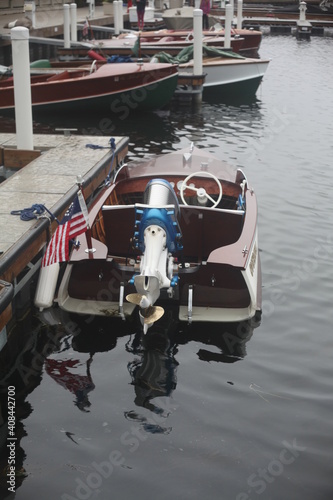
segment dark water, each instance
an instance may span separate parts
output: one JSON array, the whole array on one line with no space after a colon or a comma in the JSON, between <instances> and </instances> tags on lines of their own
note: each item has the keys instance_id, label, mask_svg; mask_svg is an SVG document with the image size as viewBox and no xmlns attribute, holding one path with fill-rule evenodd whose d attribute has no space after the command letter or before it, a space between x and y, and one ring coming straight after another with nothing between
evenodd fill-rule
<instances>
[{"instance_id":1,"label":"dark water","mask_svg":"<svg viewBox=\"0 0 333 500\"><path fill-rule=\"evenodd\" d=\"M192 141L243 168L256 191L259 203L259 232L263 279L263 314L261 324L180 326L170 311L148 336L144 346L140 341L138 324L118 321L87 321L56 315L52 326L29 314L21 323L21 349L14 379L17 395L16 452L18 469L23 466L26 477L16 477L16 499L158 499L289 500L329 500L333 498L333 405L332 396L333 308L332 224L333 40L314 38L309 42L299 42L290 37L264 37L260 55L273 59L255 102L225 104L203 102L201 109L188 110L174 107L171 112L114 121L101 117L75 117L64 125L78 127L81 133L100 133L130 136L130 152L133 157L179 149ZM6 466L7 450L1 456L1 470Z\"/></svg>"}]
</instances>

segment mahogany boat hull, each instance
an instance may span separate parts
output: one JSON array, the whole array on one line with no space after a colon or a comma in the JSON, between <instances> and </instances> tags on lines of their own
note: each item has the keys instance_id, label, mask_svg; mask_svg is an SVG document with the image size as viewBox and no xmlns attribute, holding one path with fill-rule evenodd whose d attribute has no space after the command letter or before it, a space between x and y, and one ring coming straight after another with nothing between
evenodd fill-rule
<instances>
[{"instance_id":1,"label":"mahogany boat hull","mask_svg":"<svg viewBox=\"0 0 333 500\"><path fill-rule=\"evenodd\" d=\"M116 179L94 202L89 211L89 218L92 230L92 242L95 252L87 254L87 240L85 235L80 236L80 248L73 251L59 289L57 300L62 309L79 314L126 317L132 314L137 304L124 299L137 293L136 277L150 274L144 270L148 242L145 238L145 249L136 243L140 229L140 213L145 213L148 204L141 204L148 186L159 184L158 188L172 185L173 199L180 202L175 212L161 204L154 213L154 224L159 224L159 214L163 212L162 218L173 213L172 227L176 226L176 236L174 244L170 246L167 277L171 279L168 286L161 285L156 303L163 307L178 307L180 321L238 322L254 317L261 308L261 277L257 223L257 203L254 191L249 188L245 175L239 170L235 171L212 155L201 150L191 148L139 163L133 162L119 170ZM192 174L193 182L202 184L212 200L218 197L218 184L211 175L216 176L223 190L222 200L215 208L196 203L196 195L190 195L192 187L181 192L184 179ZM168 231L167 227L161 223L159 227ZM187 198L182 204L185 191Z\"/></svg>"},{"instance_id":2,"label":"mahogany boat hull","mask_svg":"<svg viewBox=\"0 0 333 500\"><path fill-rule=\"evenodd\" d=\"M177 68L169 64L161 65L149 63L138 64L134 63L93 65L88 70L82 67L51 74L45 74L31 77L31 92L32 106L34 110L60 110L81 109L85 110L99 107L115 113L124 113L133 110L161 108L170 101L177 86L178 74ZM15 105L13 79L0 80L0 111L13 110Z\"/></svg>"}]
</instances>

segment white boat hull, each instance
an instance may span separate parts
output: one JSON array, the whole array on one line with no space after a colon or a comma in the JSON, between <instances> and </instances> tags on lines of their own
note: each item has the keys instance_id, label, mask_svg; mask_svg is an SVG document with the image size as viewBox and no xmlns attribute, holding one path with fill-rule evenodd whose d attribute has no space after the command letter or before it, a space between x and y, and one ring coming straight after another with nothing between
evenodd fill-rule
<instances>
[{"instance_id":1,"label":"white boat hull","mask_svg":"<svg viewBox=\"0 0 333 500\"><path fill-rule=\"evenodd\" d=\"M257 89L268 67L269 60L252 59L248 58L244 59L219 59L213 58L203 63L203 71L206 75L204 84L204 88L229 86L237 84L244 84L245 86L252 82ZM184 73L188 74L193 73L193 61L190 62L192 63L180 65L180 74Z\"/></svg>"}]
</instances>

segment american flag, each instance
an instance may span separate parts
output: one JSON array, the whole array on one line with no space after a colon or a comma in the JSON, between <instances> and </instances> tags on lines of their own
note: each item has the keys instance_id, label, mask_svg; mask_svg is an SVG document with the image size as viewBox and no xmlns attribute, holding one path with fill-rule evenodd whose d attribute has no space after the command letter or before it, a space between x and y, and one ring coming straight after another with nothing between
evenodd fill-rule
<instances>
[{"instance_id":1,"label":"american flag","mask_svg":"<svg viewBox=\"0 0 333 500\"><path fill-rule=\"evenodd\" d=\"M42 261L42 267L48 266L57 262L61 262L68 261L69 257L69 241L86 231L88 226L88 211L81 191L79 191L74 201L69 208L60 224L53 235L49 243Z\"/></svg>"}]
</instances>

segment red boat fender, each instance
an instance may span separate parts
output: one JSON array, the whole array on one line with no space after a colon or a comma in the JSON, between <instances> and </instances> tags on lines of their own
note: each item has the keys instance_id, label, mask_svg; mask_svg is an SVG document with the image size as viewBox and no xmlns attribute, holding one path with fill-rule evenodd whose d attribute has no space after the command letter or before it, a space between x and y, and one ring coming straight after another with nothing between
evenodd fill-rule
<instances>
[{"instance_id":1,"label":"red boat fender","mask_svg":"<svg viewBox=\"0 0 333 500\"><path fill-rule=\"evenodd\" d=\"M92 59L95 60L106 61L106 58L105 58L93 50L89 50L88 52L88 56Z\"/></svg>"}]
</instances>

